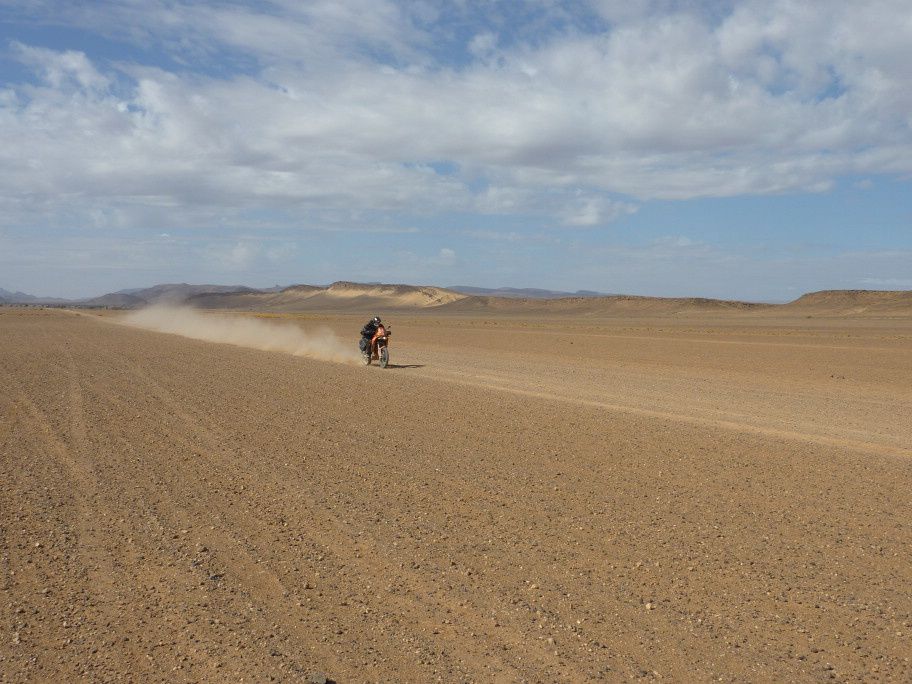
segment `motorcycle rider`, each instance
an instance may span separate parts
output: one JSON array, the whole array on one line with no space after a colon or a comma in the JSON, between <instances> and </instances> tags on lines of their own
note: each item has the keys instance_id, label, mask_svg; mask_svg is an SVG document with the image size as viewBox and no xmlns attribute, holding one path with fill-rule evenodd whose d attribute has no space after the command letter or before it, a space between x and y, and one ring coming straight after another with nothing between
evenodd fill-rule
<instances>
[{"instance_id":1,"label":"motorcycle rider","mask_svg":"<svg viewBox=\"0 0 912 684\"><path fill-rule=\"evenodd\" d=\"M375 338L382 322L379 316L375 316L367 322L361 330L361 338L359 342L359 347L362 353L373 352Z\"/></svg>"}]
</instances>

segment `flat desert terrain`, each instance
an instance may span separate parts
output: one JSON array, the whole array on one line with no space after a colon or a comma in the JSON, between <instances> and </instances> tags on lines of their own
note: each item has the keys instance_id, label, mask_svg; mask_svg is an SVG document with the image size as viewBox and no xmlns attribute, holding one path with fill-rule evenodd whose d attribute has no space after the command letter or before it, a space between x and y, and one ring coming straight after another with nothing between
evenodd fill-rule
<instances>
[{"instance_id":1,"label":"flat desert terrain","mask_svg":"<svg viewBox=\"0 0 912 684\"><path fill-rule=\"evenodd\" d=\"M261 316L205 313L212 322L251 321L283 338L309 334L301 355L127 327L119 315L0 308L0 682L260 682L275 681L397 682L771 681L910 682L912 669L912 319L712 314L648 318L536 317L465 312L392 314L392 366L383 370L346 361L362 322L375 312ZM344 349L325 361L332 338L323 327L342 338Z\"/></svg>"}]
</instances>

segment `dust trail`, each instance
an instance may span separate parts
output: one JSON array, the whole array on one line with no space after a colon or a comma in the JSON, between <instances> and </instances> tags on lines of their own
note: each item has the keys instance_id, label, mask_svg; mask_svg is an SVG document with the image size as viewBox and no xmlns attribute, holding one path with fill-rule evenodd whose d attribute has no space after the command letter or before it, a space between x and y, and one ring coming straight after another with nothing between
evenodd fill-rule
<instances>
[{"instance_id":1,"label":"dust trail","mask_svg":"<svg viewBox=\"0 0 912 684\"><path fill-rule=\"evenodd\" d=\"M270 322L238 316L205 314L193 308L156 305L127 314L124 321L127 325L162 332L175 334L199 340L230 344L262 350L284 352L298 356L342 363L357 364L359 360L354 342L348 343L341 341L336 334L324 326L313 332L306 332L299 327L289 323Z\"/></svg>"}]
</instances>

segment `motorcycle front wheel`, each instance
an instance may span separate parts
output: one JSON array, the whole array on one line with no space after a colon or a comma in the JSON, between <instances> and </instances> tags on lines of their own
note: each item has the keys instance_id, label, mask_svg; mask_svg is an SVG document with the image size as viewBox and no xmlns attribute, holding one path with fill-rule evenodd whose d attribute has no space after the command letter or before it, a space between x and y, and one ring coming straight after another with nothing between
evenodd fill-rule
<instances>
[{"instance_id":1,"label":"motorcycle front wheel","mask_svg":"<svg viewBox=\"0 0 912 684\"><path fill-rule=\"evenodd\" d=\"M384 345L379 352L379 364L381 368L386 368L388 364L389 358L388 348Z\"/></svg>"}]
</instances>

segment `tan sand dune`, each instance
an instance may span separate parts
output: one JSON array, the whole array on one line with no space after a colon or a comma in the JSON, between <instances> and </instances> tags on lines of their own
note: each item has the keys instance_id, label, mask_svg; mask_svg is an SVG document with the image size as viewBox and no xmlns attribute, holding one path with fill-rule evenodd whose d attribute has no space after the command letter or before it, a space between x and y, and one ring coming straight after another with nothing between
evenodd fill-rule
<instances>
[{"instance_id":1,"label":"tan sand dune","mask_svg":"<svg viewBox=\"0 0 912 684\"><path fill-rule=\"evenodd\" d=\"M327 341L353 349L363 314L344 307L336 314L192 314L192 331L164 317L153 322L169 334L128 327L94 315L0 308L0 635L0 681L317 681L610 681L911 681L912 563L912 413L912 320L886 318L818 319L704 315L606 318L447 314L442 306L395 315L391 366L386 370L321 361Z\"/></svg>"},{"instance_id":2,"label":"tan sand dune","mask_svg":"<svg viewBox=\"0 0 912 684\"><path fill-rule=\"evenodd\" d=\"M588 316L668 315L728 311L742 312L763 309L771 305L701 298L666 298L618 295L602 297L572 297L545 299L481 296L467 297L447 306L447 312L510 314L524 315L529 314Z\"/></svg>"},{"instance_id":3,"label":"tan sand dune","mask_svg":"<svg viewBox=\"0 0 912 684\"><path fill-rule=\"evenodd\" d=\"M185 303L198 308L218 310L223 309L233 310L264 311L298 311L307 307L307 300L322 292L323 288L306 285L294 285L277 292L243 292L209 293L195 295L188 298Z\"/></svg>"},{"instance_id":4,"label":"tan sand dune","mask_svg":"<svg viewBox=\"0 0 912 684\"><path fill-rule=\"evenodd\" d=\"M792 313L837 316L893 315L904 316L912 316L912 291L829 290L806 294L794 301L779 308L784 313Z\"/></svg>"},{"instance_id":5,"label":"tan sand dune","mask_svg":"<svg viewBox=\"0 0 912 684\"><path fill-rule=\"evenodd\" d=\"M533 298L466 295L437 287L339 282L325 288L303 285L291 287L277 293L224 293L195 295L187 303L200 308L271 312L380 312L384 311L407 312L415 310L463 315L528 316L532 315L584 317L593 319L636 316L657 316L680 317L718 314L724 316L797 317L819 316L840 317L912 317L912 291L827 291L807 294L788 304L772 304L702 298L669 298L625 295L549 298Z\"/></svg>"},{"instance_id":6,"label":"tan sand dune","mask_svg":"<svg viewBox=\"0 0 912 684\"><path fill-rule=\"evenodd\" d=\"M345 309L356 311L398 310L441 306L462 299L464 295L439 288L427 286L392 285L368 285L344 282L338 282L326 288L303 285L293 286L276 293L231 293L212 295L198 295L188 299L188 304L200 308L274 312L340 310Z\"/></svg>"},{"instance_id":7,"label":"tan sand dune","mask_svg":"<svg viewBox=\"0 0 912 684\"><path fill-rule=\"evenodd\" d=\"M394 285L365 285L347 282L337 282L330 286L324 293L327 297L336 299L366 298L395 307L428 307L441 305L464 299L465 295L441 288L428 286Z\"/></svg>"}]
</instances>

